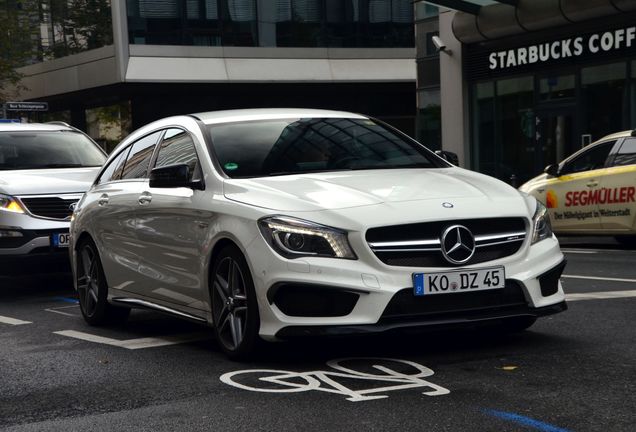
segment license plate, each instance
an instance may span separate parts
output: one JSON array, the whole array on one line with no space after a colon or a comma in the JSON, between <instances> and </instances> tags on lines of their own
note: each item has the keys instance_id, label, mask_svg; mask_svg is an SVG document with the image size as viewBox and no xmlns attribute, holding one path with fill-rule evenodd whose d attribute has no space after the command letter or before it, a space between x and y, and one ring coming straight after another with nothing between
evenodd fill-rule
<instances>
[{"instance_id":1,"label":"license plate","mask_svg":"<svg viewBox=\"0 0 636 432\"><path fill-rule=\"evenodd\" d=\"M492 267L494 268L476 269L467 269L454 271L427 273L413 273L414 292L415 296L438 294L455 293L504 288L505 286L505 272L504 267Z\"/></svg>"},{"instance_id":2,"label":"license plate","mask_svg":"<svg viewBox=\"0 0 636 432\"><path fill-rule=\"evenodd\" d=\"M54 247L68 247L70 238L70 234L68 233L57 233L52 235L52 243Z\"/></svg>"}]
</instances>

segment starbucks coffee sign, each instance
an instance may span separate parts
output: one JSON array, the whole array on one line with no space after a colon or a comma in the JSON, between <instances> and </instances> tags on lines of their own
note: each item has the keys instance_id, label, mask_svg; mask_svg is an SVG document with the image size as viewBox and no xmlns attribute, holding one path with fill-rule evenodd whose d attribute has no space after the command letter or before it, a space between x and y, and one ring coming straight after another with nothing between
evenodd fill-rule
<instances>
[{"instance_id":1,"label":"starbucks coffee sign","mask_svg":"<svg viewBox=\"0 0 636 432\"><path fill-rule=\"evenodd\" d=\"M490 52L488 56L488 68L492 71L502 71L529 65L537 65L555 61L587 56L593 56L614 51L622 51L636 46L636 26L632 26L604 32L599 32L584 36L578 36L509 49Z\"/></svg>"}]
</instances>

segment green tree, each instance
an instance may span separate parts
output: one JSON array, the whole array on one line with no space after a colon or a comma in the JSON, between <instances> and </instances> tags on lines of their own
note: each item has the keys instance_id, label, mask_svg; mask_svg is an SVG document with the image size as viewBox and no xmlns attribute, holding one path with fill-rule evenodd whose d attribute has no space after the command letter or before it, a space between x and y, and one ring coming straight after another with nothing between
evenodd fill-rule
<instances>
[{"instance_id":1,"label":"green tree","mask_svg":"<svg viewBox=\"0 0 636 432\"><path fill-rule=\"evenodd\" d=\"M37 33L37 25L40 19L38 3L34 1L20 0L0 0L0 102L4 102L13 97L26 88L21 83L23 76L17 69L22 66L31 63L37 58L39 50L39 37Z\"/></svg>"}]
</instances>

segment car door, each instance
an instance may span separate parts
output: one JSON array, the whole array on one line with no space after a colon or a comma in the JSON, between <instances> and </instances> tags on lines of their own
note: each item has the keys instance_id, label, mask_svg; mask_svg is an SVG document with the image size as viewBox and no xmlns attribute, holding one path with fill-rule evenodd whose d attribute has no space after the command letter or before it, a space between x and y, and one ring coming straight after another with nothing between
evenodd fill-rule
<instances>
[{"instance_id":1,"label":"car door","mask_svg":"<svg viewBox=\"0 0 636 432\"><path fill-rule=\"evenodd\" d=\"M601 190L599 197L599 210L601 217L602 230L619 233L634 231L636 219L636 205L635 201L636 189L636 138L630 137L623 140L614 156L610 160L609 166L606 170L600 184Z\"/></svg>"},{"instance_id":2,"label":"car door","mask_svg":"<svg viewBox=\"0 0 636 432\"><path fill-rule=\"evenodd\" d=\"M113 161L116 166L110 179L104 183L98 184L92 193L96 198L99 210L93 212L92 223L97 236L97 241L107 281L110 287L132 292L138 292L138 277L139 256L144 253L138 242L135 230L135 214L138 204L138 199L153 151L160 134L154 133L134 142Z\"/></svg>"},{"instance_id":3,"label":"car door","mask_svg":"<svg viewBox=\"0 0 636 432\"><path fill-rule=\"evenodd\" d=\"M601 181L605 173L608 156L616 141L607 141L602 143L595 144L574 155L563 163L559 170L558 178L546 185L546 200L550 215L553 228L556 232L581 232L601 230L601 220L598 205Z\"/></svg>"},{"instance_id":4,"label":"car door","mask_svg":"<svg viewBox=\"0 0 636 432\"><path fill-rule=\"evenodd\" d=\"M137 212L137 230L139 242L144 251L140 258L140 273L143 278L144 292L156 299L204 311L207 286L207 278L201 274L207 254L203 249L207 243L205 237L210 220L210 214L199 207L198 203L203 197L204 191L186 187L170 188L150 187L147 179L140 194ZM184 129L170 128L166 132L158 149L153 168L179 164L188 164L191 181L200 180L202 175L194 137Z\"/></svg>"}]
</instances>

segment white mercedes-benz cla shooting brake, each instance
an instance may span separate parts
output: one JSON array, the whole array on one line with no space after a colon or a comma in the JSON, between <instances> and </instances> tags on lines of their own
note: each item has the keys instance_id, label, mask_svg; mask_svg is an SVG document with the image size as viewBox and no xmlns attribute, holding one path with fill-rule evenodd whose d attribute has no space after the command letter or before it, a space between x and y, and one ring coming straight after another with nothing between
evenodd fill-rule
<instances>
[{"instance_id":1,"label":"white mercedes-benz cla shooting brake","mask_svg":"<svg viewBox=\"0 0 636 432\"><path fill-rule=\"evenodd\" d=\"M391 331L396 329L488 324L504 330L525 330L539 317L567 309L559 279L566 263L550 227L545 207L534 198L492 178L454 166L400 132L372 118L345 112L292 109L261 109L202 113L168 118L151 123L130 135L114 150L91 187L77 205L71 225L71 259L82 312L88 324L97 325L126 317L131 307L148 308L213 326L220 347L231 359L244 357L254 350L260 339L268 340Z\"/></svg>"}]
</instances>

